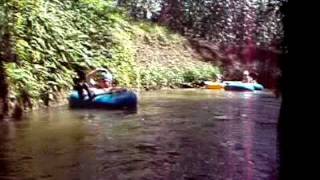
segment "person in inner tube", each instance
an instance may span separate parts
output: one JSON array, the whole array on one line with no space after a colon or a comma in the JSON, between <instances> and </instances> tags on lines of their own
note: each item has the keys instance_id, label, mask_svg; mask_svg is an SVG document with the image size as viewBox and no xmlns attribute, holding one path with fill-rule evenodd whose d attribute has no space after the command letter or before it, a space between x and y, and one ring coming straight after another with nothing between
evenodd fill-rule
<instances>
[{"instance_id":1,"label":"person in inner tube","mask_svg":"<svg viewBox=\"0 0 320 180\"><path fill-rule=\"evenodd\" d=\"M243 73L243 78L242 82L247 83L256 83L256 81L250 76L249 71L245 70Z\"/></svg>"},{"instance_id":2,"label":"person in inner tube","mask_svg":"<svg viewBox=\"0 0 320 180\"><path fill-rule=\"evenodd\" d=\"M88 80L93 87L99 90L103 90L103 93L108 92L114 92L125 91L126 89L121 88L113 86L113 77L109 70L103 68L99 68L89 73L87 77L88 79ZM91 77L95 77L95 81L93 78Z\"/></svg>"}]
</instances>

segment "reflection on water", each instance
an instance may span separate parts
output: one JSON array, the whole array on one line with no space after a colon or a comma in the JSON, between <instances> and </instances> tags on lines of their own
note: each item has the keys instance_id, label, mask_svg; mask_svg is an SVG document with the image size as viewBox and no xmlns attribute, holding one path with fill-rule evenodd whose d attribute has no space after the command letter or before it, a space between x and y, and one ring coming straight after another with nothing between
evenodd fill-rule
<instances>
[{"instance_id":1,"label":"reflection on water","mask_svg":"<svg viewBox=\"0 0 320 180\"><path fill-rule=\"evenodd\" d=\"M248 93L200 90L177 90L173 91L164 91L146 92L139 95L140 103L137 112L90 110L70 110L66 107L48 110L35 111L22 122L0 122L0 179L128 179L202 179L241 180L270 179L275 178L276 164L276 124L280 102L268 93Z\"/></svg>"}]
</instances>

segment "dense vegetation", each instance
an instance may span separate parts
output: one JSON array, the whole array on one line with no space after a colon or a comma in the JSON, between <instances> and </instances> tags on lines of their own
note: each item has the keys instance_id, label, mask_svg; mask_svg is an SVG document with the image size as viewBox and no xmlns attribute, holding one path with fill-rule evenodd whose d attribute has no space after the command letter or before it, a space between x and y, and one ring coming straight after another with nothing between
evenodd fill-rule
<instances>
[{"instance_id":1,"label":"dense vegetation","mask_svg":"<svg viewBox=\"0 0 320 180\"><path fill-rule=\"evenodd\" d=\"M283 35L283 29L281 21L282 15L280 11L280 7L286 0L254 0L250 1L246 0L183 0L119 0L119 5L127 9L134 18L141 19L150 19L155 22L169 26L173 30L182 34L192 40L193 44L193 49L197 49L208 61L221 64L224 70L224 77L230 80L240 79L243 69L249 69L258 80L269 88L274 88L275 84L280 73L278 66L278 62L282 48L281 43Z\"/></svg>"},{"instance_id":2,"label":"dense vegetation","mask_svg":"<svg viewBox=\"0 0 320 180\"><path fill-rule=\"evenodd\" d=\"M244 0L197 0L199 1L189 0L119 0L119 5L128 9L132 16L141 19L151 19L157 22L167 24L173 29L178 31L191 37L196 37L206 39L217 44L225 46L238 46L247 45L250 40L258 46L267 48L276 43L280 43L282 35L282 29L280 7L284 0L256 0L252 1Z\"/></svg>"},{"instance_id":3,"label":"dense vegetation","mask_svg":"<svg viewBox=\"0 0 320 180\"><path fill-rule=\"evenodd\" d=\"M110 68L120 85L125 87L156 88L167 86L176 87L185 82L192 82L202 79L215 78L219 70L211 65L195 59L185 39L163 27L142 21L134 21L129 18L122 9L118 7L115 1L95 0L1 0L0 7L0 19L1 57L0 61L3 72L2 78L3 88L7 88L11 94L24 102L29 102L30 98L34 102L42 102L47 105L50 99L58 98L57 94L62 94L72 88L75 69L82 68L88 70L98 67L106 67Z\"/></svg>"}]
</instances>

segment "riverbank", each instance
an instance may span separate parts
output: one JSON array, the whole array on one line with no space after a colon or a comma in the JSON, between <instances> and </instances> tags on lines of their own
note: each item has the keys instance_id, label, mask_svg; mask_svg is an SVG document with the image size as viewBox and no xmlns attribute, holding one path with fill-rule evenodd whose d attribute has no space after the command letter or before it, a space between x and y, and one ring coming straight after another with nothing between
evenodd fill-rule
<instances>
[{"instance_id":1,"label":"riverbank","mask_svg":"<svg viewBox=\"0 0 320 180\"><path fill-rule=\"evenodd\" d=\"M75 70L80 68L88 71L98 67L108 67L113 73L120 86L134 88L151 90L165 87L178 88L183 84L209 79L215 79L216 75L221 73L219 68L209 63L204 62L201 58L195 57L192 47L184 37L158 25L148 22L133 20L123 11L104 1L88 1L66 2L62 0L51 1L47 0L31 2L27 0L21 0L18 4L11 0L0 6L0 8L7 13L4 17L17 17L3 22L1 29L1 40L8 33L10 46L4 53L0 50L2 55L10 59L0 59L5 71L2 75L7 79L6 87L1 87L10 91L6 99L13 97L22 109L33 107L50 106L61 97L65 97L67 92L72 89Z\"/></svg>"}]
</instances>

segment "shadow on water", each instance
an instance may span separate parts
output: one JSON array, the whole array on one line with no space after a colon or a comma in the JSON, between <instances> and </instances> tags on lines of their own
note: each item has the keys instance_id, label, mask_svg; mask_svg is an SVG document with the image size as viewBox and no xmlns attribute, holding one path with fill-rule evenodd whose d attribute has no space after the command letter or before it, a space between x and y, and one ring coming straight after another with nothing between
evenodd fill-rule
<instances>
[{"instance_id":1,"label":"shadow on water","mask_svg":"<svg viewBox=\"0 0 320 180\"><path fill-rule=\"evenodd\" d=\"M234 179L271 179L276 168L276 124L280 102L268 93L238 93L219 91L197 90L176 90L174 91L163 91L147 92L140 94L140 103L137 111L107 111L90 109L72 110L66 107L38 111L29 115L25 121L17 122L0 122L0 179L8 179L12 178L21 179Z\"/></svg>"}]
</instances>

